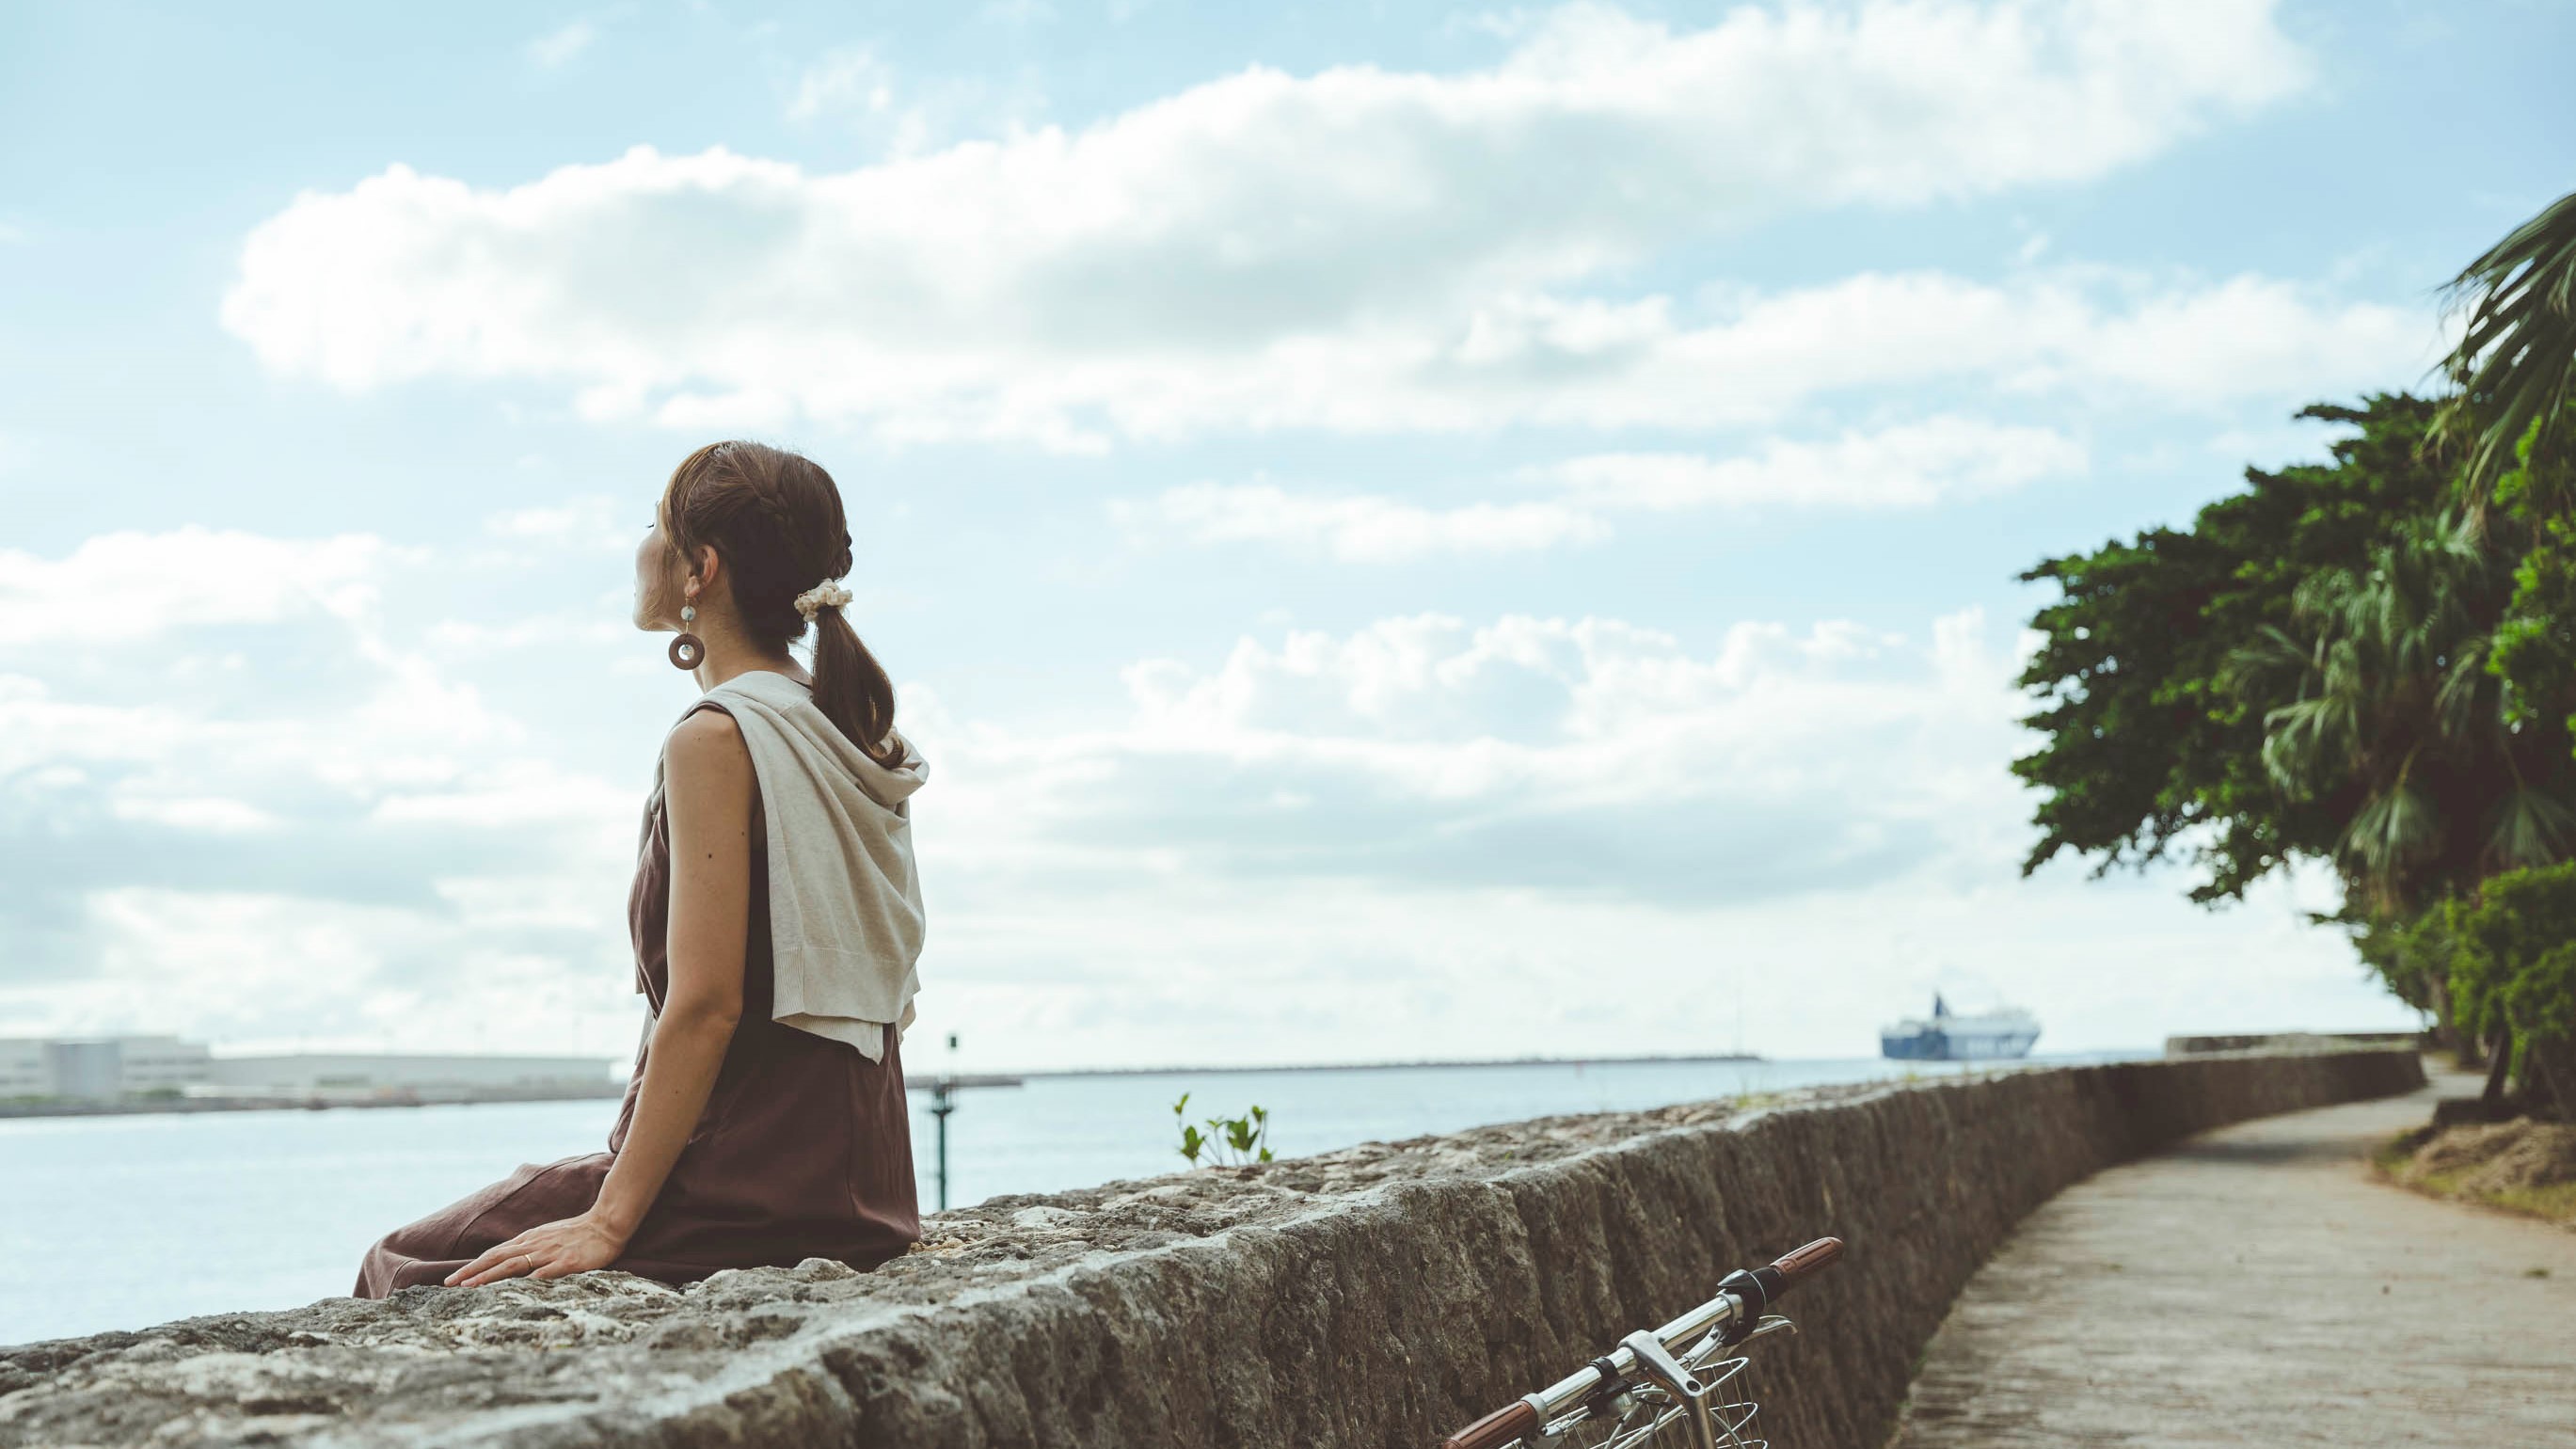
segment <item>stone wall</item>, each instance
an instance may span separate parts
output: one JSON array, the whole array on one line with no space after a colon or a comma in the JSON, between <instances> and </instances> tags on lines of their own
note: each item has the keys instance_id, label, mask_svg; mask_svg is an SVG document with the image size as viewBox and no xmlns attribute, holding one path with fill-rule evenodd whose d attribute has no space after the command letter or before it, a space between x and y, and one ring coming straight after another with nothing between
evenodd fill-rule
<instances>
[{"instance_id":1,"label":"stone wall","mask_svg":"<svg viewBox=\"0 0 2576 1449\"><path fill-rule=\"evenodd\" d=\"M2190 1035L2166 1037L2164 1054L2168 1057L2230 1052L2344 1051L2387 1047L2430 1052L2438 1045L2433 1029L2410 1031L2325 1033L2289 1032L2246 1035Z\"/></svg>"},{"instance_id":2,"label":"stone wall","mask_svg":"<svg viewBox=\"0 0 2576 1449\"><path fill-rule=\"evenodd\" d=\"M685 1291L608 1272L191 1319L151 1329L0 1349L0 1446L68 1444L1418 1446L1705 1298L1723 1273L1826 1233L1849 1240L1845 1262L1787 1305L1802 1330L1761 1343L1752 1374L1763 1433L1783 1449L1877 1449L1905 1390L1910 1366L1963 1283L2029 1208L2094 1170L2198 1130L2254 1116L2409 1090L2424 1080L2412 1053L2218 1057L2006 1073L1985 1078L1527 1122L1238 1169L1200 1171L1058 1195L1005 1197L928 1219L923 1248L868 1275L828 1262L720 1274Z\"/></svg>"}]
</instances>

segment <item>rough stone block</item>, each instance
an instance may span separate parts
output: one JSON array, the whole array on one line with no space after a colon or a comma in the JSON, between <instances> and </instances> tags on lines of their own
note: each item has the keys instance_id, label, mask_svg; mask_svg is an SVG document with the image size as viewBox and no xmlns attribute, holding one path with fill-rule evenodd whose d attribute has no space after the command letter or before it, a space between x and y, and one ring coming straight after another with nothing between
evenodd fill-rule
<instances>
[{"instance_id":1,"label":"rough stone block","mask_svg":"<svg viewBox=\"0 0 2576 1449\"><path fill-rule=\"evenodd\" d=\"M1915 1361L1960 1287L2026 1212L2074 1180L2188 1134L2245 1118L2415 1089L2424 1077L2411 1051L2208 1056L1809 1093L1759 1107L1725 1102L1524 1122L1235 1169L1208 1169L1042 1197L1018 1194L925 1219L925 1243L869 1274L829 1261L721 1273L683 1290L615 1272L348 1299L0 1349L0 1445L917 1446L1430 1446L1455 1426L1570 1371L1632 1329L1656 1325L1709 1297L1722 1274L1826 1234L1848 1240L1845 1262L1787 1305L1802 1331L1764 1341L1749 1374L1765 1436L1784 1449L1877 1449Z\"/></svg>"}]
</instances>

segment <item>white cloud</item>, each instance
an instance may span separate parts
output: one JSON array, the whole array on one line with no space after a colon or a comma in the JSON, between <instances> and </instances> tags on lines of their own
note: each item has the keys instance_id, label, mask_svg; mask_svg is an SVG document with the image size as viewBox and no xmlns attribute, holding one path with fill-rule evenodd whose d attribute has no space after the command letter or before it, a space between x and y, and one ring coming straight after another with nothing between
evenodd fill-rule
<instances>
[{"instance_id":1,"label":"white cloud","mask_svg":"<svg viewBox=\"0 0 2576 1449\"><path fill-rule=\"evenodd\" d=\"M1027 737L945 727L934 706L920 726L950 754L944 834L954 855L1027 856L1073 872L1152 870L1166 857L1219 873L1311 875L1395 883L1504 885L1656 900L1801 892L1941 867L1961 854L1992 855L1998 801L2008 808L2015 789L1998 765L1990 779L1960 762L2000 756L2011 735L2008 658L1992 650L1973 611L1939 622L1919 641L1842 622L1737 624L1710 655L1696 656L1671 636L1614 620L1505 617L1480 627L1441 614L1387 619L1346 636L1291 631L1274 646L1244 638L1215 670L1152 659L1127 669L1133 715L1117 730Z\"/></svg>"},{"instance_id":2,"label":"white cloud","mask_svg":"<svg viewBox=\"0 0 2576 1449\"><path fill-rule=\"evenodd\" d=\"M555 722L537 731L407 643L381 614L387 593L418 599L417 579L449 564L443 555L361 534L298 540L194 528L94 536L62 556L0 554L1 605L26 624L0 641L0 855L11 862L11 890L0 894L0 1013L39 1031L166 1029L239 1038L407 1036L410 1040L544 1049L571 1037L596 1049L632 1037L633 1019L618 911L632 857L640 779L604 780ZM487 1035L474 981L509 981L532 1002L584 1001L571 1015L521 1017ZM529 903L539 896L591 899L587 931L547 925Z\"/></svg>"},{"instance_id":3,"label":"white cloud","mask_svg":"<svg viewBox=\"0 0 2576 1449\"><path fill-rule=\"evenodd\" d=\"M1217 428L1452 429L1528 420L1605 426L1761 415L1820 389L1931 372L1971 322L2007 329L1971 344L1967 368L2070 369L2064 350L2120 316L2046 288L1994 289L1941 278L1861 279L1714 327L1676 318L1666 297L1607 300L1556 295L1684 240L1802 208L1906 205L2099 175L2303 85L2307 63L2257 1L2037 5L1921 0L1840 11L1747 9L1681 33L1590 4L1554 11L1491 69L1447 76L1342 66L1301 78L1257 66L1067 133L1058 126L822 176L724 150L670 157L646 147L497 192L395 166L340 193L307 193L251 233L222 319L272 367L356 390L433 374L570 384L584 413L696 426L803 416L870 422L888 440L994 436L1095 451L1117 433L1166 438ZM874 58L818 69L796 104L876 103L886 79ZM2153 359L2205 343L2216 321L2181 308L2173 338L2142 329L2140 376L2204 386ZM2285 349L2321 329L2379 337L2387 317L2308 303ZM1840 333L1776 334L1767 323L1844 322ZM1774 378L1735 365L1769 354L1793 364Z\"/></svg>"},{"instance_id":4,"label":"white cloud","mask_svg":"<svg viewBox=\"0 0 2576 1449\"><path fill-rule=\"evenodd\" d=\"M985 1062L1000 1064L1406 1058L1595 1050L1710 1050L1732 1041L1739 990L1751 1019L1747 1045L1773 1055L1869 1055L1875 1023L1917 1005L1934 984L2000 993L2040 1009L2054 1049L2150 1044L2143 1031L2303 1020L2369 1027L2403 1016L2358 977L2339 937L2307 928L2277 889L2226 915L2190 907L2170 879L2084 881L2068 867L2021 880L2028 800L2005 766L2029 745L2012 679L2032 643L1964 609L1902 634L1840 621L1739 623L1705 649L1613 619L1394 617L1345 634L1302 632L1240 642L1219 662L1143 661L1129 669L1132 712L1112 729L1023 732L953 718L926 692L905 695L911 730L942 773L944 796L917 819L926 883L941 919L925 962L925 1032L967 1026Z\"/></svg>"},{"instance_id":5,"label":"white cloud","mask_svg":"<svg viewBox=\"0 0 2576 1449\"><path fill-rule=\"evenodd\" d=\"M1994 874L1970 883L1890 883L1823 896L1726 901L1724 869L1710 871L1711 899L1670 908L1505 887L1384 887L1371 881L1216 877L1183 867L1167 873L1104 875L1077 893L977 892L969 905L950 870L925 971L919 1041L963 1030L969 1069L1221 1062L1268 1063L1720 1051L1739 1045L1773 1058L1873 1058L1878 1024L1924 1008L1935 986L1978 1003L1998 996L2038 1011L2044 1052L2155 1047L2162 1032L2407 1028L2412 1016L2360 976L2338 935L2310 927L2273 885L2226 913L2193 908L2172 879L2084 881L2056 868L2027 883ZM1575 857L1587 840L1538 847L1541 860Z\"/></svg>"},{"instance_id":6,"label":"white cloud","mask_svg":"<svg viewBox=\"0 0 2576 1449\"><path fill-rule=\"evenodd\" d=\"M124 531L92 536L59 561L18 550L0 549L0 605L21 633L61 643L94 644L129 642L184 627L272 622L311 614L354 619L374 604L373 576L390 558L386 545L373 535L345 534L319 540L286 540L234 530L189 525L161 532Z\"/></svg>"},{"instance_id":7,"label":"white cloud","mask_svg":"<svg viewBox=\"0 0 2576 1449\"><path fill-rule=\"evenodd\" d=\"M1440 34L1472 33L1488 35L1506 41L1515 40L1527 34L1540 23L1540 13L1516 7L1506 11L1453 12L1443 18Z\"/></svg>"},{"instance_id":8,"label":"white cloud","mask_svg":"<svg viewBox=\"0 0 2576 1449\"><path fill-rule=\"evenodd\" d=\"M37 996L0 987L0 1006L53 1032L166 1030L251 1050L307 1043L412 1046L432 1032L455 1047L557 1053L566 1050L567 1026L623 1012L626 1031L594 1030L580 1048L616 1060L632 1034L633 999L613 972L567 972L560 951L561 927L541 936L549 950L512 951L475 917L303 893L123 886L96 891L85 901L82 926L95 954L92 969ZM614 929L613 921L583 921L593 932Z\"/></svg>"},{"instance_id":9,"label":"white cloud","mask_svg":"<svg viewBox=\"0 0 2576 1449\"><path fill-rule=\"evenodd\" d=\"M272 830L280 823L275 815L241 801L212 796L121 795L112 802L114 813L122 819L138 820L185 829L225 833L246 833Z\"/></svg>"},{"instance_id":10,"label":"white cloud","mask_svg":"<svg viewBox=\"0 0 2576 1449\"><path fill-rule=\"evenodd\" d=\"M635 633L631 623L595 610L579 613L555 612L513 618L495 624L461 620L441 620L425 629L423 638L447 651L459 653L535 648L557 648L574 645L611 645Z\"/></svg>"},{"instance_id":11,"label":"white cloud","mask_svg":"<svg viewBox=\"0 0 2576 1449\"><path fill-rule=\"evenodd\" d=\"M1762 506L1915 509L2018 489L2041 479L2080 476L2089 464L2083 445L2049 428L1999 425L1971 418L1940 417L1814 443L1776 438L1745 454L1722 457L1669 451L1593 454L1522 468L1517 476L1556 489L1551 499L1429 508L1383 495L1296 493L1268 483L1234 485L1200 482L1169 489L1149 501L1111 500L1109 511L1134 537L1149 539L1168 530L1193 543L1262 542L1321 552L1345 562L1398 563L1438 554L1497 555L1598 541L1610 535L1616 511Z\"/></svg>"},{"instance_id":12,"label":"white cloud","mask_svg":"<svg viewBox=\"0 0 2576 1449\"><path fill-rule=\"evenodd\" d=\"M924 965L926 1032L963 1024L1000 1064L1456 1055L1538 1050L1685 1049L1726 1039L1741 973L1760 1051L1865 1050L1865 1027L1932 979L1982 981L2041 1007L2063 1045L2129 1041L2140 1014L2224 1028L2283 1002L2309 1025L2377 1022L2332 935L2199 916L2170 889L2017 882L2025 806L2004 764L2026 746L2010 681L2030 643L1964 609L1900 632L1843 621L1743 621L1701 644L1619 619L1404 615L1345 632L1274 631L1213 658L1135 660L1124 712L1086 728L956 719L933 690L906 682L901 712L938 772L916 824L937 924ZM361 587L399 598L404 551L373 540L347 564L347 541L237 538L230 548L322 586L234 602L235 624L95 641L96 670L63 671L58 647L0 646L0 849L14 864L0 907L0 1009L29 1031L179 1030L243 1047L290 1041L625 1052L636 1026L622 904L645 774L550 759L566 727L517 715L412 649L372 610L311 603ZM2104 971L2136 962L2129 985L2069 987L2063 942L2081 938ZM10 560L76 616L82 602L62 585L73 554ZM1668 990L1602 993L1611 965Z\"/></svg>"},{"instance_id":13,"label":"white cloud","mask_svg":"<svg viewBox=\"0 0 2576 1449\"><path fill-rule=\"evenodd\" d=\"M1640 329L1653 345L1647 365L1584 377L1547 403L1571 420L1679 425L1690 419L1760 422L1818 394L1861 388L1984 382L2018 394L2066 393L2134 408L2141 400L2172 407L2241 397L2291 407L2318 394L2386 381L2437 356L2441 336L2432 313L2336 299L2295 283L2245 275L2214 284L2068 267L1987 284L1936 273L1871 273L1746 301L1713 326Z\"/></svg>"},{"instance_id":14,"label":"white cloud","mask_svg":"<svg viewBox=\"0 0 2576 1449\"><path fill-rule=\"evenodd\" d=\"M1482 503L1438 510L1374 495L1321 496L1292 493L1270 484L1228 485L1199 482L1167 490L1148 504L1113 499L1111 515L1140 535L1169 527L1195 543L1261 541L1320 551L1347 562L1397 563L1436 554L1491 555L1542 550L1562 543L1595 541L1608 535L1609 527L1592 513L1552 502Z\"/></svg>"},{"instance_id":15,"label":"white cloud","mask_svg":"<svg viewBox=\"0 0 2576 1449\"><path fill-rule=\"evenodd\" d=\"M977 10L980 19L1014 28L1024 28L1057 19L1055 7L1046 0L988 0Z\"/></svg>"},{"instance_id":16,"label":"white cloud","mask_svg":"<svg viewBox=\"0 0 2576 1449\"><path fill-rule=\"evenodd\" d=\"M542 68L553 69L566 65L591 47L600 37L600 28L589 19L576 19L528 42L524 50L531 62Z\"/></svg>"},{"instance_id":17,"label":"white cloud","mask_svg":"<svg viewBox=\"0 0 2576 1449\"><path fill-rule=\"evenodd\" d=\"M556 548L634 550L653 516L649 504L613 498L603 494L582 494L551 504L503 510L487 516L483 526L488 535L509 541Z\"/></svg>"},{"instance_id":18,"label":"white cloud","mask_svg":"<svg viewBox=\"0 0 2576 1449\"><path fill-rule=\"evenodd\" d=\"M561 538L576 533L594 533L603 531L612 501L600 496L589 496L551 505L505 510L486 517L484 525L486 532L505 537Z\"/></svg>"},{"instance_id":19,"label":"white cloud","mask_svg":"<svg viewBox=\"0 0 2576 1449\"><path fill-rule=\"evenodd\" d=\"M194 702L112 703L66 697L0 671L0 724L22 759L0 759L0 849L12 860L12 887L0 909L11 958L0 966L0 1012L36 1031L176 1030L237 1044L296 1036L547 1050L574 1040L598 1051L631 1036L634 1020L618 909L632 860L638 789L548 763L515 724L475 710L470 690L422 690L401 679L371 681L358 699L334 709L286 699L246 718L208 712ZM514 962L510 1017L487 1033L477 975L487 962ZM514 905L534 893L583 903L580 930ZM539 1004L579 1000L577 1011Z\"/></svg>"},{"instance_id":20,"label":"white cloud","mask_svg":"<svg viewBox=\"0 0 2576 1449\"><path fill-rule=\"evenodd\" d=\"M388 823L438 822L501 830L547 823L584 827L630 815L639 803L631 791L586 775L569 775L532 759L505 759L434 789L387 792L374 801L369 818Z\"/></svg>"},{"instance_id":21,"label":"white cloud","mask_svg":"<svg viewBox=\"0 0 2576 1449\"><path fill-rule=\"evenodd\" d=\"M1997 425L1969 418L1945 417L1866 433L1848 432L1825 444L1773 438L1756 452L1725 458L1686 453L1625 452L1587 455L1533 468L1533 474L1560 482L1572 502L1599 508L1681 509L1714 505L1743 507L1763 505L1907 510L2010 491L2040 480L2081 475L2089 463L2083 445L2049 428Z\"/></svg>"},{"instance_id":22,"label":"white cloud","mask_svg":"<svg viewBox=\"0 0 2576 1449\"><path fill-rule=\"evenodd\" d=\"M894 109L896 73L870 46L856 45L836 48L808 65L799 76L796 93L786 111L790 119L807 120L830 112L851 111L882 114Z\"/></svg>"},{"instance_id":23,"label":"white cloud","mask_svg":"<svg viewBox=\"0 0 2576 1449\"><path fill-rule=\"evenodd\" d=\"M2089 341L2083 367L2104 387L2127 383L2164 397L2204 403L2265 393L2286 377L2318 379L2324 385L2311 391L2343 392L2415 384L2456 333L2460 321L2384 307L2324 308L2294 287L2242 275L2209 290L2161 295L2118 317L2104 319ZM2066 369L2071 358L2044 364Z\"/></svg>"},{"instance_id":24,"label":"white cloud","mask_svg":"<svg viewBox=\"0 0 2576 1449\"><path fill-rule=\"evenodd\" d=\"M834 48L801 69L784 112L790 121L807 124L831 122L875 146L889 161L918 157L970 131L1017 134L1045 110L1045 97L1025 70L1015 83L1002 83L987 75L906 77L871 45L857 44ZM1021 16L1016 23L1031 23L1040 16ZM1014 24L1012 16L987 15Z\"/></svg>"}]
</instances>

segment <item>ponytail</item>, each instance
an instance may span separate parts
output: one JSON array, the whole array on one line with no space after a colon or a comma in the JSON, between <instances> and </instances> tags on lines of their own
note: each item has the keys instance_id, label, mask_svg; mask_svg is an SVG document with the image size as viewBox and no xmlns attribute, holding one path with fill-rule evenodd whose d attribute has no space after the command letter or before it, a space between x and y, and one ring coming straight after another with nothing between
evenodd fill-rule
<instances>
[{"instance_id":1,"label":"ponytail","mask_svg":"<svg viewBox=\"0 0 2576 1449\"><path fill-rule=\"evenodd\" d=\"M871 759L890 769L900 767L906 753L903 744L893 737L895 695L890 676L870 652L836 606L816 610L816 640L813 648L814 700L821 712Z\"/></svg>"}]
</instances>

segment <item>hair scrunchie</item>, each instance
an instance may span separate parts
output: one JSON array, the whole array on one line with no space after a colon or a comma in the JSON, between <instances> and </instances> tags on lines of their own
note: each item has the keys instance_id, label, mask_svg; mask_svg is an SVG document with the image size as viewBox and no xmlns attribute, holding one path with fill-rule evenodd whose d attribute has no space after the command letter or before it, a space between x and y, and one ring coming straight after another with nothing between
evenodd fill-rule
<instances>
[{"instance_id":1,"label":"hair scrunchie","mask_svg":"<svg viewBox=\"0 0 2576 1449\"><path fill-rule=\"evenodd\" d=\"M850 602L852 597L848 590L828 580L797 596L793 603L802 617L811 622L822 607L838 608Z\"/></svg>"}]
</instances>

